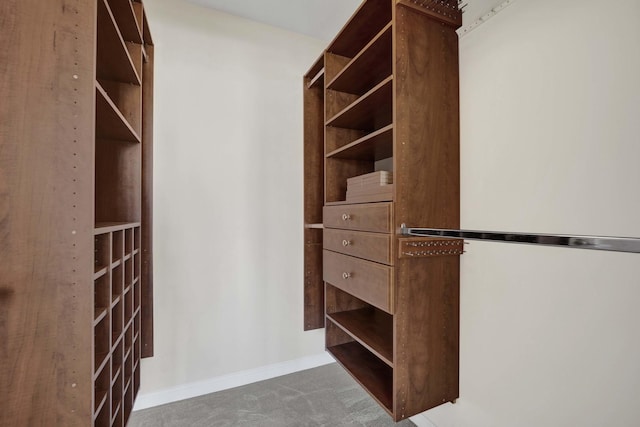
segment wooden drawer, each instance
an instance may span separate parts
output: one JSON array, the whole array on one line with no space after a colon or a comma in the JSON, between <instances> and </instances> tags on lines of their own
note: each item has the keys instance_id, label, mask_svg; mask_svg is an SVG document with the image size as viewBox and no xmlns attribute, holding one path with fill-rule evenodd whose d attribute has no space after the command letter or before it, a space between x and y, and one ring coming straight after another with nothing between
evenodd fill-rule
<instances>
[{"instance_id":1,"label":"wooden drawer","mask_svg":"<svg viewBox=\"0 0 640 427\"><path fill-rule=\"evenodd\" d=\"M391 264L392 256L391 257L392 237L390 234L385 234L355 231L331 229L324 229L323 236L323 247L330 250L380 263Z\"/></svg>"},{"instance_id":2,"label":"wooden drawer","mask_svg":"<svg viewBox=\"0 0 640 427\"><path fill-rule=\"evenodd\" d=\"M323 223L325 227L363 231L391 233L392 221L391 213L392 203L372 203L370 204L356 204L346 205L324 206L323 211Z\"/></svg>"},{"instance_id":3,"label":"wooden drawer","mask_svg":"<svg viewBox=\"0 0 640 427\"><path fill-rule=\"evenodd\" d=\"M393 268L388 266L329 251L323 250L323 277L324 281L388 313L393 314Z\"/></svg>"}]
</instances>

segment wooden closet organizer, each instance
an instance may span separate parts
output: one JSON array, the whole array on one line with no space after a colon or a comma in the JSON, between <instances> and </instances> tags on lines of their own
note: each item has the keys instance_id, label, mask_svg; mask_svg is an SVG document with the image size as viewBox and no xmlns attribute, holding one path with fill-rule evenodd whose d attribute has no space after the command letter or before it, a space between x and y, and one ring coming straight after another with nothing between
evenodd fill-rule
<instances>
[{"instance_id":1,"label":"wooden closet organizer","mask_svg":"<svg viewBox=\"0 0 640 427\"><path fill-rule=\"evenodd\" d=\"M3 409L0 413L0 426L126 426L140 385L140 358L153 355L152 314L152 159L153 67L154 49L143 4L138 0L5 0L0 6L0 20L3 34L0 40L0 64L6 65L0 89L1 146L0 151L0 297L0 338L6 346L0 356Z\"/></svg>"},{"instance_id":2,"label":"wooden closet organizer","mask_svg":"<svg viewBox=\"0 0 640 427\"><path fill-rule=\"evenodd\" d=\"M434 2L429 0L365 0L304 77L304 213L305 329L326 328L326 349L396 421L458 398L459 320L459 256L462 252L462 242L450 239L404 237L398 234L402 224L424 224L436 228L459 228L459 110L458 39L455 30L462 24L457 1ZM370 203L355 203L347 191L347 180L381 170L392 172L394 186Z\"/></svg>"}]
</instances>

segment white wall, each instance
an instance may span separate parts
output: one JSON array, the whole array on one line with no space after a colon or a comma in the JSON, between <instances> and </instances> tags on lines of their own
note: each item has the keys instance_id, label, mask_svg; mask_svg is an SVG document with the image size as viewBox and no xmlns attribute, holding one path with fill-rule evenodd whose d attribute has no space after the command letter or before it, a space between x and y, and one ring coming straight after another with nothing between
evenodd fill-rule
<instances>
[{"instance_id":1,"label":"white wall","mask_svg":"<svg viewBox=\"0 0 640 427\"><path fill-rule=\"evenodd\" d=\"M225 375L324 352L323 330L303 333L302 184L302 76L324 48L324 42L200 7L181 0L149 0L145 2L156 47L154 196L155 328L155 357L143 360L141 396Z\"/></svg>"},{"instance_id":2,"label":"white wall","mask_svg":"<svg viewBox=\"0 0 640 427\"><path fill-rule=\"evenodd\" d=\"M629 236L640 237L640 83L640 25L640 1L621 0L605 3L594 0L519 0L495 17L461 39L462 228L476 229ZM634 426L640 425L640 255L635 255L476 242L470 242L462 259L460 400L425 413L437 427Z\"/></svg>"}]
</instances>

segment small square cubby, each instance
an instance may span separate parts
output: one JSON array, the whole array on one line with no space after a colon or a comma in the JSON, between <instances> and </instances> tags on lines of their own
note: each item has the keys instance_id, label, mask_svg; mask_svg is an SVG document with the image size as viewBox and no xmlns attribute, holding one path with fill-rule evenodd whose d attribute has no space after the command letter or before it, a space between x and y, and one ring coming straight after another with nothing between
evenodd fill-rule
<instances>
[{"instance_id":1,"label":"small square cubby","mask_svg":"<svg viewBox=\"0 0 640 427\"><path fill-rule=\"evenodd\" d=\"M133 229L132 228L124 230L124 252L125 256L128 255L132 254L133 248L133 242L134 236Z\"/></svg>"},{"instance_id":2,"label":"small square cubby","mask_svg":"<svg viewBox=\"0 0 640 427\"><path fill-rule=\"evenodd\" d=\"M94 372L97 372L103 364L104 360L108 357L110 350L110 339L109 316L107 315L102 318L94 327Z\"/></svg>"},{"instance_id":3,"label":"small square cubby","mask_svg":"<svg viewBox=\"0 0 640 427\"><path fill-rule=\"evenodd\" d=\"M129 287L125 292L123 296L124 304L124 323L125 327L128 325L132 318L133 314L133 288Z\"/></svg>"},{"instance_id":4,"label":"small square cubby","mask_svg":"<svg viewBox=\"0 0 640 427\"><path fill-rule=\"evenodd\" d=\"M109 399L111 386L110 375L110 370L108 366L105 366L101 371L95 380L94 385L94 413L99 414L104 406L109 407Z\"/></svg>"},{"instance_id":5,"label":"small square cubby","mask_svg":"<svg viewBox=\"0 0 640 427\"><path fill-rule=\"evenodd\" d=\"M112 328L112 343L115 345L123 330L123 303L120 299L113 308L111 313L112 319L111 318Z\"/></svg>"},{"instance_id":6,"label":"small square cubby","mask_svg":"<svg viewBox=\"0 0 640 427\"><path fill-rule=\"evenodd\" d=\"M133 265L134 261L132 257L125 259L124 266L124 287L126 288L130 286L133 282Z\"/></svg>"},{"instance_id":7,"label":"small square cubby","mask_svg":"<svg viewBox=\"0 0 640 427\"><path fill-rule=\"evenodd\" d=\"M94 236L94 272L97 273L108 268L110 264L110 236L107 232L107 234L101 234Z\"/></svg>"},{"instance_id":8,"label":"small square cubby","mask_svg":"<svg viewBox=\"0 0 640 427\"><path fill-rule=\"evenodd\" d=\"M121 230L112 232L112 262L114 263L123 258L124 246L124 230Z\"/></svg>"},{"instance_id":9,"label":"small square cubby","mask_svg":"<svg viewBox=\"0 0 640 427\"><path fill-rule=\"evenodd\" d=\"M97 320L109 309L111 300L110 295L110 278L109 274L105 274L94 281L94 320L98 321Z\"/></svg>"},{"instance_id":10,"label":"small square cubby","mask_svg":"<svg viewBox=\"0 0 640 427\"><path fill-rule=\"evenodd\" d=\"M117 265L112 271L111 295L113 304L123 293L124 279L124 274L123 276L124 267L121 265Z\"/></svg>"}]
</instances>

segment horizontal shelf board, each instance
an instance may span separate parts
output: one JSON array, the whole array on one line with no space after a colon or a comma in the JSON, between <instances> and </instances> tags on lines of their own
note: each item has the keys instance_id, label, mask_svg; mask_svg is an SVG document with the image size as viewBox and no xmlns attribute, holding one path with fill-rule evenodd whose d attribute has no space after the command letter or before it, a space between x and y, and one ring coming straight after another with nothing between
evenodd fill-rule
<instances>
[{"instance_id":1,"label":"horizontal shelf board","mask_svg":"<svg viewBox=\"0 0 640 427\"><path fill-rule=\"evenodd\" d=\"M119 303L121 298L120 294L115 294L117 295L113 295L112 298L111 309L112 309Z\"/></svg>"},{"instance_id":2,"label":"horizontal shelf board","mask_svg":"<svg viewBox=\"0 0 640 427\"><path fill-rule=\"evenodd\" d=\"M111 386L112 388L117 381L118 379L118 377L121 373L122 369L122 365L118 365L116 370L112 377L111 382Z\"/></svg>"},{"instance_id":3,"label":"horizontal shelf board","mask_svg":"<svg viewBox=\"0 0 640 427\"><path fill-rule=\"evenodd\" d=\"M116 22L120 30L123 39L126 41L142 44L142 34L136 18L133 6L129 0L107 0Z\"/></svg>"},{"instance_id":4,"label":"horizontal shelf board","mask_svg":"<svg viewBox=\"0 0 640 427\"><path fill-rule=\"evenodd\" d=\"M131 383L132 383L131 378L130 376L126 383L123 390L123 394L126 394L128 390Z\"/></svg>"},{"instance_id":5,"label":"horizontal shelf board","mask_svg":"<svg viewBox=\"0 0 640 427\"><path fill-rule=\"evenodd\" d=\"M321 223L316 223L312 224L305 224L305 228L310 229L323 229L324 227L325 226Z\"/></svg>"},{"instance_id":6,"label":"horizontal shelf board","mask_svg":"<svg viewBox=\"0 0 640 427\"><path fill-rule=\"evenodd\" d=\"M128 358L131 352L131 347L132 349L131 345L129 345L125 352L125 354L123 358L125 361Z\"/></svg>"},{"instance_id":7,"label":"horizontal shelf board","mask_svg":"<svg viewBox=\"0 0 640 427\"><path fill-rule=\"evenodd\" d=\"M324 50L305 74L304 77L310 79L317 75L320 71L324 69Z\"/></svg>"},{"instance_id":8,"label":"horizontal shelf board","mask_svg":"<svg viewBox=\"0 0 640 427\"><path fill-rule=\"evenodd\" d=\"M120 411L122 402L120 400L117 405L117 408L116 406L114 410L113 408L112 414L111 425L115 425L119 412Z\"/></svg>"},{"instance_id":9,"label":"horizontal shelf board","mask_svg":"<svg viewBox=\"0 0 640 427\"><path fill-rule=\"evenodd\" d=\"M357 202L342 200L343 201L339 201L325 202L324 206L333 206L346 205L357 204L370 203L368 202ZM388 201L384 201L387 203L388 203Z\"/></svg>"},{"instance_id":10,"label":"horizontal shelf board","mask_svg":"<svg viewBox=\"0 0 640 427\"><path fill-rule=\"evenodd\" d=\"M141 140L139 136L111 99L107 93L102 87L98 81L95 82L96 92L96 137L99 139L105 139L139 143Z\"/></svg>"},{"instance_id":11,"label":"horizontal shelf board","mask_svg":"<svg viewBox=\"0 0 640 427\"><path fill-rule=\"evenodd\" d=\"M333 90L355 94L362 94L388 76L392 74L392 24L388 23L381 31L370 43L365 46L361 52L357 55L336 75L332 81L327 84L327 88Z\"/></svg>"},{"instance_id":12,"label":"horizontal shelf board","mask_svg":"<svg viewBox=\"0 0 640 427\"><path fill-rule=\"evenodd\" d=\"M108 390L98 390L97 392L96 390L95 401L97 406L95 407L93 419L95 420L102 409L107 399L108 394Z\"/></svg>"},{"instance_id":13,"label":"horizontal shelf board","mask_svg":"<svg viewBox=\"0 0 640 427\"><path fill-rule=\"evenodd\" d=\"M324 82L324 68L322 68L317 74L316 76L311 79L307 86L309 89L321 84Z\"/></svg>"},{"instance_id":14,"label":"horizontal shelf board","mask_svg":"<svg viewBox=\"0 0 640 427\"><path fill-rule=\"evenodd\" d=\"M139 249L134 249L133 251L133 255L135 255L139 253Z\"/></svg>"},{"instance_id":15,"label":"horizontal shelf board","mask_svg":"<svg viewBox=\"0 0 640 427\"><path fill-rule=\"evenodd\" d=\"M349 57L354 57L378 32L382 28L392 20L392 3L387 0L368 0L362 4L326 49L330 52Z\"/></svg>"},{"instance_id":16,"label":"horizontal shelf board","mask_svg":"<svg viewBox=\"0 0 640 427\"><path fill-rule=\"evenodd\" d=\"M122 264L122 261L119 259L112 261L111 267L112 269L116 268Z\"/></svg>"},{"instance_id":17,"label":"horizontal shelf board","mask_svg":"<svg viewBox=\"0 0 640 427\"><path fill-rule=\"evenodd\" d=\"M131 257L131 253L126 253L128 254L125 254L123 259L124 261L128 261Z\"/></svg>"},{"instance_id":18,"label":"horizontal shelf board","mask_svg":"<svg viewBox=\"0 0 640 427\"><path fill-rule=\"evenodd\" d=\"M392 413L393 391L393 370L379 359L359 344L355 342L351 342L335 346L327 349L334 357L360 385L362 385L381 406L391 414Z\"/></svg>"},{"instance_id":19,"label":"horizontal shelf board","mask_svg":"<svg viewBox=\"0 0 640 427\"><path fill-rule=\"evenodd\" d=\"M93 324L94 327L97 326L100 321L106 317L108 308L106 307L97 307L93 310L95 310L95 318Z\"/></svg>"},{"instance_id":20,"label":"horizontal shelf board","mask_svg":"<svg viewBox=\"0 0 640 427\"><path fill-rule=\"evenodd\" d=\"M329 126L368 131L372 131L386 126L392 122L392 86L393 77L389 76L368 92L337 114L325 124Z\"/></svg>"},{"instance_id":21,"label":"horizontal shelf board","mask_svg":"<svg viewBox=\"0 0 640 427\"><path fill-rule=\"evenodd\" d=\"M113 341L112 347L112 351L119 345L121 340L122 340L123 336L122 331L120 332L118 332L118 336L114 343Z\"/></svg>"},{"instance_id":22,"label":"horizontal shelf board","mask_svg":"<svg viewBox=\"0 0 640 427\"><path fill-rule=\"evenodd\" d=\"M327 314L327 316L331 321L373 353L389 366L393 368L393 321L392 316L372 308L365 308L363 309Z\"/></svg>"},{"instance_id":23,"label":"horizontal shelf board","mask_svg":"<svg viewBox=\"0 0 640 427\"><path fill-rule=\"evenodd\" d=\"M109 355L111 355L107 352L104 352L100 353L96 353L95 356L95 364L96 368L94 371L94 381L100 374L109 360Z\"/></svg>"},{"instance_id":24,"label":"horizontal shelf board","mask_svg":"<svg viewBox=\"0 0 640 427\"><path fill-rule=\"evenodd\" d=\"M123 230L138 227L140 226L140 222L100 222L95 224L94 235L98 235L111 233L111 232Z\"/></svg>"},{"instance_id":25,"label":"horizontal shelf board","mask_svg":"<svg viewBox=\"0 0 640 427\"><path fill-rule=\"evenodd\" d=\"M106 274L107 274L109 267L107 266L98 266L96 269L96 270L93 277L94 281L99 279Z\"/></svg>"},{"instance_id":26,"label":"horizontal shelf board","mask_svg":"<svg viewBox=\"0 0 640 427\"><path fill-rule=\"evenodd\" d=\"M383 159L393 156L393 124L388 125L327 154L326 158L336 158L377 161Z\"/></svg>"},{"instance_id":27,"label":"horizontal shelf board","mask_svg":"<svg viewBox=\"0 0 640 427\"><path fill-rule=\"evenodd\" d=\"M140 85L141 81L124 41L115 21L113 14L106 0L98 0L97 27L97 43L96 66L97 77L131 84Z\"/></svg>"}]
</instances>

